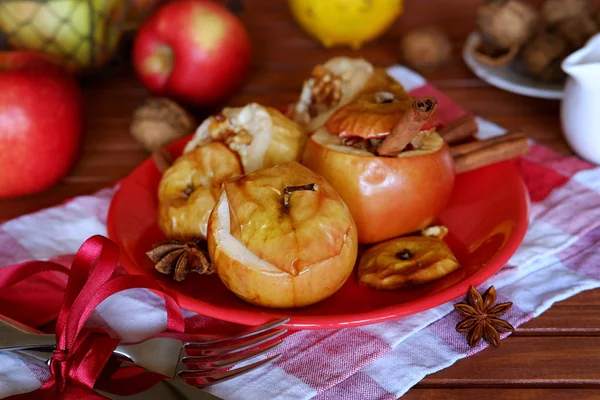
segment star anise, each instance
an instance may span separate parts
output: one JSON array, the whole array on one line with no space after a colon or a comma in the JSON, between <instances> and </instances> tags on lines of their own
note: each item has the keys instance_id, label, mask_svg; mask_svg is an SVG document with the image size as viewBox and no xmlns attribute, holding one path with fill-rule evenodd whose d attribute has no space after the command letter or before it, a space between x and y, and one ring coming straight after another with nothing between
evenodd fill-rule
<instances>
[{"instance_id":1,"label":"star anise","mask_svg":"<svg viewBox=\"0 0 600 400\"><path fill-rule=\"evenodd\" d=\"M173 273L173 278L177 281L183 281L189 272L195 272L201 274L213 274L214 270L207 256L206 243L202 240L196 239L188 242L174 240L170 240L154 245L152 250L146 253L149 258L155 263L155 269L162 274L169 274Z\"/></svg>"},{"instance_id":2,"label":"star anise","mask_svg":"<svg viewBox=\"0 0 600 400\"><path fill-rule=\"evenodd\" d=\"M508 302L495 305L496 299L496 291L492 285L482 296L475 287L471 286L466 297L466 303L458 303L454 305L455 310L461 315L467 317L456 325L456 330L461 333L467 333L467 342L472 347L476 347L482 338L488 343L498 348L500 342L500 338L499 333L510 332L514 332L514 327L509 323L498 318L507 312L512 307L512 302Z\"/></svg>"}]
</instances>

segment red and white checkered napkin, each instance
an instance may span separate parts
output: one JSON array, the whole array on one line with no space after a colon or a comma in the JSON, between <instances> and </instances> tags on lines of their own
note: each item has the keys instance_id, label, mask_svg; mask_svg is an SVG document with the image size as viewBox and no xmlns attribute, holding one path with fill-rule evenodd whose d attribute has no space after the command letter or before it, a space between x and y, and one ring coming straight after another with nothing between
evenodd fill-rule
<instances>
[{"instance_id":1,"label":"red and white checkered napkin","mask_svg":"<svg viewBox=\"0 0 600 400\"><path fill-rule=\"evenodd\" d=\"M453 310L453 303L464 300L460 298L430 310L403 319L361 327L337 330L301 331L288 336L281 350L283 356L273 364L209 388L212 393L226 399L248 399L249 393L268 399L396 399L428 374L450 366L456 361L482 350L486 343L470 350L464 337L453 329L460 318ZM554 303L585 290L600 287L600 169L575 157L564 157L543 146L533 144L529 154L517 162L529 190L532 202L530 227L522 244L506 266L479 289L483 290L493 284L499 292L499 302L511 300L515 304L505 317L516 327L544 312ZM106 234L105 223L108 207L115 188L103 190L93 195L78 197L65 204L18 218L0 225L0 267L32 259L61 259L66 262L87 238L95 234ZM92 323L103 326L127 340L141 339L165 328L166 318L161 299L146 290L130 290L113 296L100 305L92 319ZM0 397L36 389L44 377L44 371L27 367L21 360L5 352L0 352ZM416 95L434 94L444 103L439 109L450 117L462 114L463 110L413 72L397 65L388 71ZM40 307L56 308L49 295L57 287L40 284L40 290L29 290L21 296L38 296ZM200 330L208 325L227 324L186 311L187 329ZM3 298L0 292L0 313L18 310L18 298ZM504 132L498 127L480 119L482 135L492 135ZM37 321L24 321L33 325Z\"/></svg>"}]
</instances>

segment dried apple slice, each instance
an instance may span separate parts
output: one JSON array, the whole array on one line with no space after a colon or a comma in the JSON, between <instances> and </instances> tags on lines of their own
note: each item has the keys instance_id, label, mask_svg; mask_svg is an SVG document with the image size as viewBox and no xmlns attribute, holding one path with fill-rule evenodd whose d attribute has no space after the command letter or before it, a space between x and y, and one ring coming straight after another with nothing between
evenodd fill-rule
<instances>
[{"instance_id":1,"label":"dried apple slice","mask_svg":"<svg viewBox=\"0 0 600 400\"><path fill-rule=\"evenodd\" d=\"M452 252L443 240L430 237L409 236L393 239L376 245L368 249L361 257L358 268L358 277L359 283L374 289L389 290L410 287L427 283L437 280L460 268L460 265Z\"/></svg>"},{"instance_id":2,"label":"dried apple slice","mask_svg":"<svg viewBox=\"0 0 600 400\"><path fill-rule=\"evenodd\" d=\"M201 238L206 239L208 219L221 191L221 184L229 178L243 174L242 167L236 155L223 144L218 142L213 142L183 154L164 173L158 186L158 225L162 232L169 238L183 240L191 240L195 238Z\"/></svg>"},{"instance_id":3,"label":"dried apple slice","mask_svg":"<svg viewBox=\"0 0 600 400\"><path fill-rule=\"evenodd\" d=\"M210 218L208 238L209 251L215 270L225 285L240 298L257 305L277 308L298 307L316 303L335 293L349 277L353 269L357 254L357 237L356 226L347 207L337 193L325 179L296 162L287 162L274 167L257 171L232 180L228 181Z\"/></svg>"},{"instance_id":4,"label":"dried apple slice","mask_svg":"<svg viewBox=\"0 0 600 400\"><path fill-rule=\"evenodd\" d=\"M230 107L224 108L220 114L207 118L197 129L193 138L186 145L184 152L188 152L213 141L221 141L238 154L241 160L245 174L263 168L267 168L284 162L299 160L308 136L302 127L282 114L278 110L255 103L251 103L243 107L234 108Z\"/></svg>"}]
</instances>

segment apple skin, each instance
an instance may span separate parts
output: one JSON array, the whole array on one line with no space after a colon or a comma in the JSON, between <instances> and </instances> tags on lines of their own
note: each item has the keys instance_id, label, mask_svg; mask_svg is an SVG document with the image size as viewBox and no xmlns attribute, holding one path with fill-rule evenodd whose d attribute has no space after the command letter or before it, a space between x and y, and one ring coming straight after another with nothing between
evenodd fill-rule
<instances>
[{"instance_id":1,"label":"apple skin","mask_svg":"<svg viewBox=\"0 0 600 400\"><path fill-rule=\"evenodd\" d=\"M317 143L311 137L307 143L302 162L306 166L321 175L330 182L348 206L357 226L359 243L366 244L374 243L417 231L430 225L446 206L452 193L455 179L453 159L448 146L445 142L439 150L423 155L393 158L376 156L366 157L339 152Z\"/></svg>"},{"instance_id":2,"label":"apple skin","mask_svg":"<svg viewBox=\"0 0 600 400\"><path fill-rule=\"evenodd\" d=\"M296 276L280 270L266 272L252 267L249 262L241 262L223 249L220 231L222 224L219 209L228 206L225 193L223 191L210 217L208 227L208 247L210 258L220 279L227 288L237 296L247 302L258 306L276 309L304 307L317 303L331 296L341 288L351 275L357 258L358 244L356 227L353 222L341 249L337 255L312 265L310 268Z\"/></svg>"},{"instance_id":3,"label":"apple skin","mask_svg":"<svg viewBox=\"0 0 600 400\"><path fill-rule=\"evenodd\" d=\"M21 51L0 52L0 172L0 198L8 198L37 193L51 187L67 174L77 157L82 135L82 97L80 89L74 79L62 69L36 53Z\"/></svg>"},{"instance_id":4,"label":"apple skin","mask_svg":"<svg viewBox=\"0 0 600 400\"><path fill-rule=\"evenodd\" d=\"M152 93L165 95L196 106L212 106L223 102L241 86L249 70L251 59L251 43L247 32L241 21L221 5L211 1L201 0L184 0L167 3L156 10L142 25L135 38L133 52L134 67L142 83Z\"/></svg>"}]
</instances>

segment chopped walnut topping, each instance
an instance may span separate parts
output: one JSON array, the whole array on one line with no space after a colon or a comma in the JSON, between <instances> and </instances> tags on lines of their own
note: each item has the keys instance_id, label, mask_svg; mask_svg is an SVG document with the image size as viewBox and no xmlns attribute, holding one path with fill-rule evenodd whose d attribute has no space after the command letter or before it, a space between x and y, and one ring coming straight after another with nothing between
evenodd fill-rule
<instances>
[{"instance_id":1,"label":"chopped walnut topping","mask_svg":"<svg viewBox=\"0 0 600 400\"><path fill-rule=\"evenodd\" d=\"M349 138L344 138L342 141L343 145L346 146L350 146L354 147L355 145L359 145L364 142L366 142L366 140L358 137L351 137Z\"/></svg>"},{"instance_id":2,"label":"chopped walnut topping","mask_svg":"<svg viewBox=\"0 0 600 400\"><path fill-rule=\"evenodd\" d=\"M435 226L430 226L426 228L425 228L421 231L421 235L423 236L436 238L441 240L442 239L447 235L449 231L447 227L442 225L433 225Z\"/></svg>"},{"instance_id":3,"label":"chopped walnut topping","mask_svg":"<svg viewBox=\"0 0 600 400\"><path fill-rule=\"evenodd\" d=\"M217 129L213 131L211 129L211 137L215 140L223 141L226 145L233 141L234 136L235 137L236 133L230 128L223 128L221 129Z\"/></svg>"},{"instance_id":4,"label":"chopped walnut topping","mask_svg":"<svg viewBox=\"0 0 600 400\"><path fill-rule=\"evenodd\" d=\"M219 114L211 118L210 125L208 130L212 138L216 140L224 140L226 136L229 132L233 133L230 124L229 119L222 115L223 114Z\"/></svg>"},{"instance_id":5,"label":"chopped walnut topping","mask_svg":"<svg viewBox=\"0 0 600 400\"><path fill-rule=\"evenodd\" d=\"M355 137L349 138L344 138L342 142L345 146L353 147L354 148L368 151L373 153L375 150L375 146L372 140Z\"/></svg>"},{"instance_id":6,"label":"chopped walnut topping","mask_svg":"<svg viewBox=\"0 0 600 400\"><path fill-rule=\"evenodd\" d=\"M311 102L313 104L321 104L329 108L336 105L339 101L341 97L341 79L319 64L313 71L312 75L312 79L314 79L314 84L311 90L312 97Z\"/></svg>"},{"instance_id":7,"label":"chopped walnut topping","mask_svg":"<svg viewBox=\"0 0 600 400\"><path fill-rule=\"evenodd\" d=\"M396 101L395 95L393 93L385 91L380 91L375 93L375 97L374 99L376 103L381 104L391 103L395 101Z\"/></svg>"},{"instance_id":8,"label":"chopped walnut topping","mask_svg":"<svg viewBox=\"0 0 600 400\"><path fill-rule=\"evenodd\" d=\"M232 125L226 117L219 118L220 114L213 119L213 121L210 126L209 131L212 139L222 141L228 146L232 144L247 145L251 144L253 139L252 135L244 129L240 127Z\"/></svg>"},{"instance_id":9,"label":"chopped walnut topping","mask_svg":"<svg viewBox=\"0 0 600 400\"><path fill-rule=\"evenodd\" d=\"M225 144L229 145L233 143L243 145L247 145L251 144L253 140L253 136L250 134L244 129L241 129L234 133L232 130L231 133L225 140Z\"/></svg>"},{"instance_id":10,"label":"chopped walnut topping","mask_svg":"<svg viewBox=\"0 0 600 400\"><path fill-rule=\"evenodd\" d=\"M426 131L421 131L411 140L410 145L412 145L412 149L418 149L422 147L424 140L434 132L434 130L428 130Z\"/></svg>"},{"instance_id":11,"label":"chopped walnut topping","mask_svg":"<svg viewBox=\"0 0 600 400\"><path fill-rule=\"evenodd\" d=\"M317 115L330 109L338 104L341 98L342 92L342 78L334 74L326 68L321 65L317 65L313 70L310 78L304 82L298 103L288 112L288 116L296 122L302 124L306 124Z\"/></svg>"}]
</instances>

